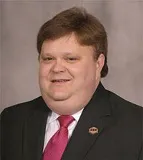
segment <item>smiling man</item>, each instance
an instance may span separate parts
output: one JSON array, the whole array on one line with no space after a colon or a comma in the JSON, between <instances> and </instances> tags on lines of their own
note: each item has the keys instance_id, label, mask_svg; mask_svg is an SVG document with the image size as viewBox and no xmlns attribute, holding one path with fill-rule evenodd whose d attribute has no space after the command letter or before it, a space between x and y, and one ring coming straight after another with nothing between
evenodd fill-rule
<instances>
[{"instance_id":1,"label":"smiling man","mask_svg":"<svg viewBox=\"0 0 143 160\"><path fill-rule=\"evenodd\" d=\"M1 154L2 160L88 160L142 160L143 153L142 148L143 135L142 131L143 111L142 107L133 104L125 100L113 93L105 89L101 83L101 78L106 76L108 72L107 59L107 36L104 28L97 18L88 13L83 9L74 7L58 14L50 20L43 24L39 31L37 38L37 47L39 54L39 83L41 92L41 96L29 102L15 105L4 110L1 115Z\"/></svg>"},{"instance_id":2,"label":"smiling man","mask_svg":"<svg viewBox=\"0 0 143 160\"><path fill-rule=\"evenodd\" d=\"M50 108L55 112L61 115L63 114L70 115L75 113L79 111L87 105L99 83L100 79L100 73L104 64L104 55L102 54L96 59L94 57L95 53L95 49L91 46L87 46L79 44L76 34L73 32L69 33L69 34L55 40L47 40L43 43L40 54L40 85L42 96Z\"/></svg>"}]
</instances>

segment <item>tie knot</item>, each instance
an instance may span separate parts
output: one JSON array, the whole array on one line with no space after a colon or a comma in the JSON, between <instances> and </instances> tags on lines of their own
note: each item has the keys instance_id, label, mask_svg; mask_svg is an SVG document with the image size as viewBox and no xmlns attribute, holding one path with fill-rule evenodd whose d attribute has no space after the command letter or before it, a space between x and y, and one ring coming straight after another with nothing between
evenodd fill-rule
<instances>
[{"instance_id":1,"label":"tie knot","mask_svg":"<svg viewBox=\"0 0 143 160\"><path fill-rule=\"evenodd\" d=\"M73 122L74 118L72 116L68 115L60 115L62 116L58 117L59 122L61 127L63 127L67 128L70 124L71 123Z\"/></svg>"}]
</instances>

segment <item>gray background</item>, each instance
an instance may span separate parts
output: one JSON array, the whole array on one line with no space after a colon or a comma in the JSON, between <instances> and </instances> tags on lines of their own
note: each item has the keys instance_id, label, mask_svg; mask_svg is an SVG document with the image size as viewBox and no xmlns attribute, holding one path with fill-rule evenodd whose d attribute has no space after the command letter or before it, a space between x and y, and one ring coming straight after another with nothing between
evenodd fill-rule
<instances>
[{"instance_id":1,"label":"gray background","mask_svg":"<svg viewBox=\"0 0 143 160\"><path fill-rule=\"evenodd\" d=\"M91 13L98 17L104 25L108 33L109 47L108 57L109 69L109 75L103 80L103 84L109 89L126 99L143 106L143 0L138 1L136 0L90 0L60 0L54 1L17 0L18 1L10 0L4 0L0 2L0 46L1 50L0 55L0 112L4 108L14 104L30 100L40 95L38 84L38 64L36 46L36 39L37 33L41 25L46 21L57 13L73 6L81 6L86 8Z\"/></svg>"}]
</instances>

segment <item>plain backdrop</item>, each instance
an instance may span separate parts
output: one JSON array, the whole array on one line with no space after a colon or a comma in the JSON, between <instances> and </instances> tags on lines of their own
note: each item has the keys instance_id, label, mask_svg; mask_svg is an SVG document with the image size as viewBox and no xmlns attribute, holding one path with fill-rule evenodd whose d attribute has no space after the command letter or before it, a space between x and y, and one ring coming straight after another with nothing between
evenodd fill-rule
<instances>
[{"instance_id":1,"label":"plain backdrop","mask_svg":"<svg viewBox=\"0 0 143 160\"><path fill-rule=\"evenodd\" d=\"M49 1L47 0L43 1L27 0L4 0L0 2L0 46L1 50L0 55L0 111L9 106L26 101L28 101L40 95L38 83L38 54L36 48L36 39L37 33L41 25L57 13L63 10L74 6L85 7L87 11L99 18L105 27L108 34L109 45L108 56L109 74L103 81L104 86L124 98L139 105L143 106L143 0L71 0L53 0Z\"/></svg>"}]
</instances>

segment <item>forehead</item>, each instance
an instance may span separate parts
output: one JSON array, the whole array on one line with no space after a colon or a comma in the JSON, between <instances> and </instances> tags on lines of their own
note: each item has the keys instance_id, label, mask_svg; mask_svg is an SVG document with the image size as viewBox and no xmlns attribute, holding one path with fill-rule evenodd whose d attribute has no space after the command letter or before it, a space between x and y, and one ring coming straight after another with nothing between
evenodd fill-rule
<instances>
[{"instance_id":1,"label":"forehead","mask_svg":"<svg viewBox=\"0 0 143 160\"><path fill-rule=\"evenodd\" d=\"M79 43L76 36L74 35L76 34L69 34L71 35L67 35L54 40L48 40L44 41L44 42L41 49L41 53L54 53L58 52L65 53L80 53L89 52L93 53L94 49L92 46L88 46L79 44Z\"/></svg>"}]
</instances>

